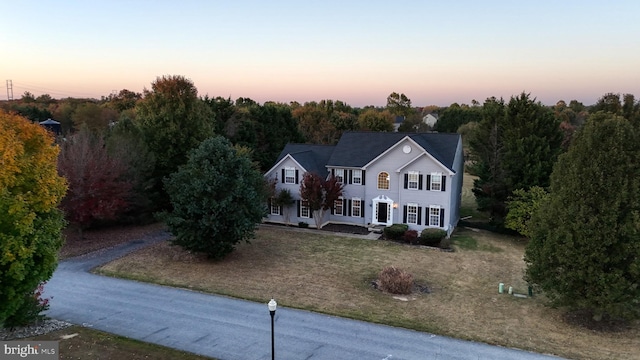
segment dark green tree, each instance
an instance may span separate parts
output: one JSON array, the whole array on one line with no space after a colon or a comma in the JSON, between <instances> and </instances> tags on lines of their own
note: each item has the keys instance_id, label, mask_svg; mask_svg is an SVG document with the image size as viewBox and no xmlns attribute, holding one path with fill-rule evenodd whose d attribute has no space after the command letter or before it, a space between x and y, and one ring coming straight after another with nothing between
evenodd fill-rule
<instances>
[{"instance_id":1,"label":"dark green tree","mask_svg":"<svg viewBox=\"0 0 640 360\"><path fill-rule=\"evenodd\" d=\"M238 152L227 139L217 136L206 140L196 149L191 150L188 162L165 180L165 186L169 196L173 210L164 216L168 228L175 237L174 243L188 250L207 254L210 258L221 259L233 251L238 243L249 240L254 234L254 230L265 214L264 200L266 187L262 175L253 166L250 158Z\"/></svg>"},{"instance_id":2,"label":"dark green tree","mask_svg":"<svg viewBox=\"0 0 640 360\"><path fill-rule=\"evenodd\" d=\"M504 151L502 132L504 127L505 109L504 100L493 97L486 100L482 109L482 120L471 134L469 139L470 159L472 163L469 168L470 173L478 177L474 181L473 192L480 210L489 212L493 215L505 212L504 202L509 195L506 185L506 175L501 165Z\"/></svg>"},{"instance_id":3,"label":"dark green tree","mask_svg":"<svg viewBox=\"0 0 640 360\"><path fill-rule=\"evenodd\" d=\"M495 222L501 224L507 212L506 201L515 189L528 189L533 186L548 187L550 174L561 148L563 137L558 121L550 109L530 98L528 94L523 93L516 97L512 97L506 107L501 100L489 99L483 107L483 118L470 142L473 163L472 170L480 178L475 181L473 190L481 210L489 210Z\"/></svg>"},{"instance_id":4,"label":"dark green tree","mask_svg":"<svg viewBox=\"0 0 640 360\"><path fill-rule=\"evenodd\" d=\"M506 108L505 128L502 134L504 145L504 155L502 161L502 166L506 174L506 182L509 192L518 189L527 189L533 186L539 186L545 188L549 186L549 178L556 160L561 150L563 135L559 128L560 123L554 116L550 109L530 98L529 94L522 93L520 96L511 98Z\"/></svg>"},{"instance_id":5,"label":"dark green tree","mask_svg":"<svg viewBox=\"0 0 640 360\"><path fill-rule=\"evenodd\" d=\"M198 97L196 88L192 81L182 76L159 76L152 84L151 90L144 90L144 98L136 103L136 117L135 121L143 133L146 144L156 160L154 170L150 177L153 181L150 195L157 207L166 207L166 199L161 180L177 170L178 166L186 163L188 152L199 145L203 140L213 135L214 115L210 108Z\"/></svg>"},{"instance_id":6,"label":"dark green tree","mask_svg":"<svg viewBox=\"0 0 640 360\"><path fill-rule=\"evenodd\" d=\"M482 107L470 107L464 104L461 106L455 103L454 103L441 112L435 127L438 132L443 132L456 133L459 127L470 122L479 122L482 118Z\"/></svg>"},{"instance_id":7,"label":"dark green tree","mask_svg":"<svg viewBox=\"0 0 640 360\"><path fill-rule=\"evenodd\" d=\"M572 309L590 311L597 321L606 315L616 318L640 318L640 137L638 131L628 120L611 114L599 113L592 117L578 133L568 152L560 156L551 177L550 195L534 214L531 238L525 253L526 270L525 279L545 293L552 305L563 306Z\"/></svg>"}]
</instances>

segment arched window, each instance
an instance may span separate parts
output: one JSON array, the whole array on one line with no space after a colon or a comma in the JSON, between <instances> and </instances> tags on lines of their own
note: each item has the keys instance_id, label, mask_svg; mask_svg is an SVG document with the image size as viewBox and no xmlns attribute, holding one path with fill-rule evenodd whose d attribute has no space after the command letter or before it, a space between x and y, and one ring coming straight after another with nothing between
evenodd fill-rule
<instances>
[{"instance_id":1,"label":"arched window","mask_svg":"<svg viewBox=\"0 0 640 360\"><path fill-rule=\"evenodd\" d=\"M388 173L386 172L380 172L378 176L377 187L380 190L388 190L390 187L390 178Z\"/></svg>"}]
</instances>

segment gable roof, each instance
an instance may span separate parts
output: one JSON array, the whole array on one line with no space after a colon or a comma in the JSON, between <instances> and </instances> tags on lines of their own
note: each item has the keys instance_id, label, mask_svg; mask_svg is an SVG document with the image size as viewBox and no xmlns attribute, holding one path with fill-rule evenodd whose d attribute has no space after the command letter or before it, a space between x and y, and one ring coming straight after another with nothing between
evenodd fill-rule
<instances>
[{"instance_id":1,"label":"gable roof","mask_svg":"<svg viewBox=\"0 0 640 360\"><path fill-rule=\"evenodd\" d=\"M323 145L301 144L291 143L286 145L278 157L276 163L276 167L288 154L308 172L314 172L323 177L328 176L328 170L325 166L334 150L335 146L331 145Z\"/></svg>"},{"instance_id":2,"label":"gable roof","mask_svg":"<svg viewBox=\"0 0 640 360\"><path fill-rule=\"evenodd\" d=\"M393 146L406 137L410 138L443 165L453 171L454 162L456 151L460 138L460 134L440 133L419 133L375 132L344 132L327 163L327 166L334 167L353 167L358 168L363 167L379 156Z\"/></svg>"}]
</instances>

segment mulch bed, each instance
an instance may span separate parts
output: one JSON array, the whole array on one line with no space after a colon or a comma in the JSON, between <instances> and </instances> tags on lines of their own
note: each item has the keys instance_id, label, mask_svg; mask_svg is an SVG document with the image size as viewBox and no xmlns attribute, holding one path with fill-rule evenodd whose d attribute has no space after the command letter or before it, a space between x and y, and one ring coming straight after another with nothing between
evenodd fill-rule
<instances>
[{"instance_id":1,"label":"mulch bed","mask_svg":"<svg viewBox=\"0 0 640 360\"><path fill-rule=\"evenodd\" d=\"M326 231L332 232L347 233L352 234L367 235L370 233L368 229L364 227L352 225L340 224L328 224L321 228L321 230Z\"/></svg>"}]
</instances>

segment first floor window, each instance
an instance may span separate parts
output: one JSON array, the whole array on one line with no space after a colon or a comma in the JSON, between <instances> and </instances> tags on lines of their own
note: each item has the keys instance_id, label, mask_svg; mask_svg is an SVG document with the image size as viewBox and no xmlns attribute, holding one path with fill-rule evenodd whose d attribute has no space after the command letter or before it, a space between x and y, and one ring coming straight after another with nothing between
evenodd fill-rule
<instances>
[{"instance_id":1,"label":"first floor window","mask_svg":"<svg viewBox=\"0 0 640 360\"><path fill-rule=\"evenodd\" d=\"M305 218L309 218L310 216L310 211L308 201L304 200L302 200L300 204L301 204L300 213L300 217Z\"/></svg>"},{"instance_id":2,"label":"first floor window","mask_svg":"<svg viewBox=\"0 0 640 360\"><path fill-rule=\"evenodd\" d=\"M417 224L418 220L418 205L413 203L409 203L408 205L407 203L407 223L410 224Z\"/></svg>"},{"instance_id":3,"label":"first floor window","mask_svg":"<svg viewBox=\"0 0 640 360\"><path fill-rule=\"evenodd\" d=\"M358 198L354 198L353 200L352 198L352 206L351 213L353 217L361 217L362 205L362 200Z\"/></svg>"},{"instance_id":4,"label":"first floor window","mask_svg":"<svg viewBox=\"0 0 640 360\"><path fill-rule=\"evenodd\" d=\"M429 226L433 226L440 227L442 226L440 220L441 220L441 216L440 216L442 208L438 206L432 206L430 207L429 208Z\"/></svg>"},{"instance_id":5,"label":"first floor window","mask_svg":"<svg viewBox=\"0 0 640 360\"><path fill-rule=\"evenodd\" d=\"M344 199L340 198L334 201L334 214L337 215L342 216L344 215L343 210L343 200Z\"/></svg>"},{"instance_id":6,"label":"first floor window","mask_svg":"<svg viewBox=\"0 0 640 360\"><path fill-rule=\"evenodd\" d=\"M270 214L273 215L281 215L280 208L280 206L276 205L272 198L270 206Z\"/></svg>"},{"instance_id":7,"label":"first floor window","mask_svg":"<svg viewBox=\"0 0 640 360\"><path fill-rule=\"evenodd\" d=\"M286 169L285 167L285 175L284 182L287 184L295 184L295 168L291 168L287 167Z\"/></svg>"},{"instance_id":8,"label":"first floor window","mask_svg":"<svg viewBox=\"0 0 640 360\"><path fill-rule=\"evenodd\" d=\"M344 169L335 169L334 171L334 175L338 183L344 183Z\"/></svg>"},{"instance_id":9,"label":"first floor window","mask_svg":"<svg viewBox=\"0 0 640 360\"><path fill-rule=\"evenodd\" d=\"M352 173L352 183L355 184L362 184L362 171L360 170L353 170Z\"/></svg>"}]
</instances>

